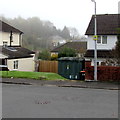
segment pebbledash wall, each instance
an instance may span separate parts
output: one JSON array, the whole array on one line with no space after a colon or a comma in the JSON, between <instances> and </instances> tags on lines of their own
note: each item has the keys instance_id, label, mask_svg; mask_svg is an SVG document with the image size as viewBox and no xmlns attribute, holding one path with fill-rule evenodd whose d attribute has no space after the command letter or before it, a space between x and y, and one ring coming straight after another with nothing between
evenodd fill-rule
<instances>
[{"instance_id":1,"label":"pebbledash wall","mask_svg":"<svg viewBox=\"0 0 120 120\"><path fill-rule=\"evenodd\" d=\"M99 65L97 74L98 78L98 81L109 81L120 82L120 67L106 66L100 66ZM85 65L85 72L86 70L85 75L85 79L88 80L94 80L94 67L93 65L92 67L90 62L86 62Z\"/></svg>"},{"instance_id":2,"label":"pebbledash wall","mask_svg":"<svg viewBox=\"0 0 120 120\"><path fill-rule=\"evenodd\" d=\"M14 70L21 71L34 71L35 69L34 61L32 57L31 58L27 58L15 59L8 59L7 64L10 71ZM16 61L18 61L18 69L14 69L14 61L18 60ZM32 65L30 64L33 63Z\"/></svg>"},{"instance_id":3,"label":"pebbledash wall","mask_svg":"<svg viewBox=\"0 0 120 120\"><path fill-rule=\"evenodd\" d=\"M104 49L111 50L113 47L114 49L115 44L116 46L117 36L115 35L108 35L107 38L107 44L97 44L97 49L100 50L106 50ZM94 43L93 36L90 35L88 38L89 40L88 39L87 49L90 50L90 49L94 50Z\"/></svg>"}]
</instances>

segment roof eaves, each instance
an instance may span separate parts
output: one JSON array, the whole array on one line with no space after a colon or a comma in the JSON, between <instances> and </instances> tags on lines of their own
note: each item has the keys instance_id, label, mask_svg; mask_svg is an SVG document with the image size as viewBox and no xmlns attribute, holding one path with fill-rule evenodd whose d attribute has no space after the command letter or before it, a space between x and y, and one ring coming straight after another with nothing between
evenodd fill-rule
<instances>
[{"instance_id":1,"label":"roof eaves","mask_svg":"<svg viewBox=\"0 0 120 120\"><path fill-rule=\"evenodd\" d=\"M23 34L23 32L16 28L0 20L0 22L2 26L0 29L0 31L4 32L8 32L13 31L13 32Z\"/></svg>"},{"instance_id":2,"label":"roof eaves","mask_svg":"<svg viewBox=\"0 0 120 120\"><path fill-rule=\"evenodd\" d=\"M14 57L9 57L6 59L17 59L28 58L32 58L34 56L23 56L19 57L13 56Z\"/></svg>"}]
</instances>

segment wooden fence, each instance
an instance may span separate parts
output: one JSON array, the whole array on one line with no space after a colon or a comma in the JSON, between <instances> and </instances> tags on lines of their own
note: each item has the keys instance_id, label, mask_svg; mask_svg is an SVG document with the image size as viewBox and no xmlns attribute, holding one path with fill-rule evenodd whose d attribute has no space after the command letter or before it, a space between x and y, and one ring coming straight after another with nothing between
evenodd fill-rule
<instances>
[{"instance_id":1,"label":"wooden fence","mask_svg":"<svg viewBox=\"0 0 120 120\"><path fill-rule=\"evenodd\" d=\"M40 61L39 64L39 70L37 71L42 72L49 72L58 73L58 61Z\"/></svg>"}]
</instances>

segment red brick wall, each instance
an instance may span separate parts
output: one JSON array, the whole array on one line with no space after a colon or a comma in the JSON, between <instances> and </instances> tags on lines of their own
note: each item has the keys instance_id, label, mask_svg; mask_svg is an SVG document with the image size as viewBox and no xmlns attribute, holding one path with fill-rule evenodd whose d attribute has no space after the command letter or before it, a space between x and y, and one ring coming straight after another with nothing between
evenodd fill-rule
<instances>
[{"instance_id":1,"label":"red brick wall","mask_svg":"<svg viewBox=\"0 0 120 120\"><path fill-rule=\"evenodd\" d=\"M120 81L120 67L105 66L100 66L99 65L97 74L98 78L96 78L100 81L117 81L115 82ZM92 80L94 79L94 67L92 66L89 65L91 64L86 63L86 68L85 72L86 70L85 75L85 79Z\"/></svg>"}]
</instances>

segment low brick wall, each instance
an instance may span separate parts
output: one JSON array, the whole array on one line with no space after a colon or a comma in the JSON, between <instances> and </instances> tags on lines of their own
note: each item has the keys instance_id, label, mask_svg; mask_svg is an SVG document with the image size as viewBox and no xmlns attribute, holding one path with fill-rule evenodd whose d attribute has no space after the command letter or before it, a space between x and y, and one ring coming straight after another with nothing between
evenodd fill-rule
<instances>
[{"instance_id":1,"label":"low brick wall","mask_svg":"<svg viewBox=\"0 0 120 120\"><path fill-rule=\"evenodd\" d=\"M99 78L96 78L100 81L113 81L117 82L120 81L120 67L105 66L99 66L98 68L97 77ZM85 73L85 79L92 80L94 79L94 67L89 65L87 66L86 67L86 71L85 69L86 73L85 71L86 75Z\"/></svg>"}]
</instances>

